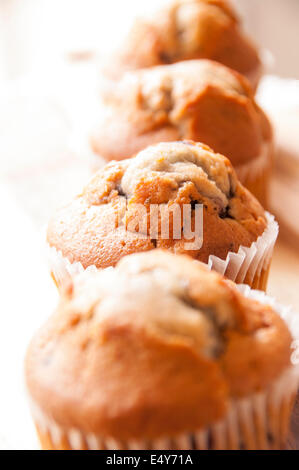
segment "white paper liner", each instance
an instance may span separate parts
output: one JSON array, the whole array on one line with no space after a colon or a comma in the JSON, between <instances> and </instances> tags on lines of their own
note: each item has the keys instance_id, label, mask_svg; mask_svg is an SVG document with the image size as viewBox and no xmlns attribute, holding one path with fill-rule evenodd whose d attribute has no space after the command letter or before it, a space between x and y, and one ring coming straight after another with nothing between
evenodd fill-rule
<instances>
[{"instance_id":1,"label":"white paper liner","mask_svg":"<svg viewBox=\"0 0 299 470\"><path fill-rule=\"evenodd\" d=\"M269 73L274 68L275 64L275 58L271 51L267 49L264 48L259 51L259 56L261 63L261 65L254 70L246 74L247 79L248 79L251 84L254 91L256 91L257 88L260 82L260 81L265 74L265 73Z\"/></svg>"},{"instance_id":2,"label":"white paper liner","mask_svg":"<svg viewBox=\"0 0 299 470\"><path fill-rule=\"evenodd\" d=\"M275 220L274 216L266 211L267 226L263 234L249 247L240 246L237 253L229 252L225 260L213 255L210 256L207 264L209 268L214 270L236 283L241 284L245 282L251 285L255 278L261 275L262 270L267 270L270 264L275 243L278 236L279 228L278 224ZM61 287L74 279L85 270L80 262L71 263L60 251L57 251L55 247L48 247L48 252L49 266L52 274L58 286ZM88 271L97 270L96 266L92 265L87 268Z\"/></svg>"},{"instance_id":3,"label":"white paper liner","mask_svg":"<svg viewBox=\"0 0 299 470\"><path fill-rule=\"evenodd\" d=\"M80 262L71 263L68 258L62 255L61 251L57 251L54 247L47 246L49 266L54 279L58 286L63 286L76 278L84 272L94 272L98 270L95 265L90 265L85 269Z\"/></svg>"},{"instance_id":4,"label":"white paper liner","mask_svg":"<svg viewBox=\"0 0 299 470\"><path fill-rule=\"evenodd\" d=\"M240 246L237 253L229 252L226 259L224 260L213 255L209 257L208 265L210 269L217 271L218 273L239 284L241 284L245 281L251 283L255 277L255 276L260 275L262 270L267 270L271 261L274 247L278 236L279 230L278 224L275 220L274 216L267 212L266 211L267 226L262 235L249 247Z\"/></svg>"},{"instance_id":5,"label":"white paper liner","mask_svg":"<svg viewBox=\"0 0 299 470\"><path fill-rule=\"evenodd\" d=\"M138 440L120 441L116 439L90 433L86 434L77 429L63 430L51 419L45 415L35 403L30 403L32 415L39 432L43 437L47 436L47 440L53 448L65 448L77 450L122 450L194 450L222 449L247 450L256 449L260 450L281 449L285 447L289 426L290 417L299 383L299 364L294 363L270 386L265 390L241 399L231 399L226 416L221 420L208 427L192 433L185 433L172 437L163 437L153 440ZM259 291L251 290L247 285L241 285L237 287L245 297L254 299L271 306L284 320L289 328L294 341L299 339L299 322L295 313L288 307L283 306L274 299Z\"/></svg>"},{"instance_id":6,"label":"white paper liner","mask_svg":"<svg viewBox=\"0 0 299 470\"><path fill-rule=\"evenodd\" d=\"M254 180L263 174L265 170L269 169L271 166L273 149L273 145L272 141L264 142L260 155L253 159L252 159L246 163L240 165L236 165L235 168L236 172L241 183L245 185L248 180Z\"/></svg>"},{"instance_id":7,"label":"white paper liner","mask_svg":"<svg viewBox=\"0 0 299 470\"><path fill-rule=\"evenodd\" d=\"M256 92L259 84L262 77L263 76L266 69L266 65L267 65L264 60L264 56L266 59L266 54L260 54L261 65L257 67L249 72L246 73L245 76L250 83L255 94Z\"/></svg>"}]
</instances>

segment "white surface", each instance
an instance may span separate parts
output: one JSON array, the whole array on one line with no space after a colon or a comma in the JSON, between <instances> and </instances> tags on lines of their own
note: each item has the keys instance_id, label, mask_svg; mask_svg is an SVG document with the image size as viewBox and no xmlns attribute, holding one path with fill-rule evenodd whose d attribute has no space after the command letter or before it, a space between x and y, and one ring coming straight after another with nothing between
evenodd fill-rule
<instances>
[{"instance_id":1,"label":"white surface","mask_svg":"<svg viewBox=\"0 0 299 470\"><path fill-rule=\"evenodd\" d=\"M23 364L26 347L33 333L53 310L57 300L57 292L48 274L46 264L43 258L42 237L34 227L32 222L14 201L8 190L3 184L0 189L1 228L0 233L1 259L0 279L1 291L0 361L1 378L0 399L0 449L30 449L38 447L32 422L29 415L23 383Z\"/></svg>"},{"instance_id":2,"label":"white surface","mask_svg":"<svg viewBox=\"0 0 299 470\"><path fill-rule=\"evenodd\" d=\"M102 53L115 46L128 28L134 16L170 0L108 0L54 0L0 0L0 79L1 77L1 65L4 78L15 78L45 67L50 70L55 64L58 58L63 59L68 54L75 51L98 51Z\"/></svg>"},{"instance_id":3,"label":"white surface","mask_svg":"<svg viewBox=\"0 0 299 470\"><path fill-rule=\"evenodd\" d=\"M0 449L35 449L38 445L33 425L29 414L23 380L24 356L28 342L41 323L52 313L56 305L58 297L54 284L49 275L44 245L45 241L45 225L54 209L78 190L89 176L88 164L70 151L69 139L75 125L84 119L84 93L79 100L73 99L84 82L87 87L87 79L79 73L74 73L74 67L65 68L61 67L52 75L46 72L12 82L0 92L0 209L1 213L0 232L1 259L0 272L1 295L0 300L1 311L0 338L0 368L1 372L0 393ZM69 81L72 73L76 76L77 80Z\"/></svg>"}]
</instances>

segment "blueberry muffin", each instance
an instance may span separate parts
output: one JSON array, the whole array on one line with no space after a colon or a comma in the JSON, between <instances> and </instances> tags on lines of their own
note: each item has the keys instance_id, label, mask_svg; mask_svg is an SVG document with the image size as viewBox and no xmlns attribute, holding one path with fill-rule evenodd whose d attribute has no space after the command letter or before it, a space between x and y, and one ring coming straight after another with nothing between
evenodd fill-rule
<instances>
[{"instance_id":1,"label":"blueberry muffin","mask_svg":"<svg viewBox=\"0 0 299 470\"><path fill-rule=\"evenodd\" d=\"M268 119L262 110L255 102L253 93L246 79L235 72L215 62L204 60L196 60L146 69L127 74L117 83L108 81L102 91L102 99L97 122L90 139L92 149L96 156L100 156L107 160L119 160L130 157L147 146L158 142L190 139L208 144L214 151L221 153L230 159L242 183L266 206L267 195L272 159L272 130ZM101 165L101 159L95 157L96 162Z\"/></svg>"},{"instance_id":2,"label":"blueberry muffin","mask_svg":"<svg viewBox=\"0 0 299 470\"><path fill-rule=\"evenodd\" d=\"M255 90L262 73L262 65L257 48L244 33L239 19L228 2L224 0L174 0L160 10L146 17L137 19L127 37L123 38L121 47L109 59L103 68L107 75L118 78L124 71L174 63L181 61L197 59L211 59L237 71L247 77Z\"/></svg>"},{"instance_id":3,"label":"blueberry muffin","mask_svg":"<svg viewBox=\"0 0 299 470\"><path fill-rule=\"evenodd\" d=\"M285 442L289 419L298 380L290 360L292 336L285 322L273 308L241 295L234 284L189 258L157 250L153 252L132 255L123 259L115 269L84 274L64 294L56 312L35 336L29 347L26 359L26 380L33 416L43 449L258 449L281 448Z\"/></svg>"},{"instance_id":4,"label":"blueberry muffin","mask_svg":"<svg viewBox=\"0 0 299 470\"><path fill-rule=\"evenodd\" d=\"M163 248L173 252L187 254L195 259L206 263L229 278L238 282L245 282L254 287L265 288L273 248L277 235L277 225L252 195L241 185L229 160L202 144L186 141L184 142L161 143L143 150L136 157L118 162L111 162L98 171L80 194L54 214L48 225L47 240L51 250L52 274L59 285L61 265L71 272L73 266L79 265L84 269L91 267L100 269L115 265L123 256L137 252Z\"/></svg>"}]
</instances>

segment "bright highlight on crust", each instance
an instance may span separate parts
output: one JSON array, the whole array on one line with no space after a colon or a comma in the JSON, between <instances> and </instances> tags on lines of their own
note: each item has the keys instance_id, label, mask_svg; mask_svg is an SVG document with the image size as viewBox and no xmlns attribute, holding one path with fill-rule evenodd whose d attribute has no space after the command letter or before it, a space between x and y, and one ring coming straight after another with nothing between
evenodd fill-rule
<instances>
[{"instance_id":1,"label":"bright highlight on crust","mask_svg":"<svg viewBox=\"0 0 299 470\"><path fill-rule=\"evenodd\" d=\"M48 242L72 262L81 262L85 268L91 265L102 267L113 265L123 256L138 251L146 251L156 247L182 253L187 252L200 261L208 262L210 254L225 259L229 252L237 252L241 245L250 246L266 230L267 222L264 210L249 192L240 184L229 160L202 144L187 141L163 143L148 147L135 157L121 162L112 162L108 164L95 175L78 197L60 209L50 222L48 230Z\"/></svg>"},{"instance_id":2,"label":"bright highlight on crust","mask_svg":"<svg viewBox=\"0 0 299 470\"><path fill-rule=\"evenodd\" d=\"M114 269L83 274L63 296L57 311L35 336L28 350L26 362L26 379L31 401L32 411L43 445L55 448L161 449L248 448L280 447L286 436L285 430L298 380L294 367L290 363L292 339L284 309L269 305L269 298L259 303L250 290L244 297L235 285L189 257L176 255L159 250L124 257ZM232 412L240 425L233 427ZM253 412L257 419L248 427ZM265 420L263 427L259 427L260 417ZM230 438L233 428L235 439L232 444ZM249 413L242 413L244 403ZM276 426L271 425L274 415Z\"/></svg>"},{"instance_id":3,"label":"bright highlight on crust","mask_svg":"<svg viewBox=\"0 0 299 470\"><path fill-rule=\"evenodd\" d=\"M176 0L170 2L166 5L147 17L137 19L128 36L124 38L119 49L110 59L104 68L107 75L118 78L124 71L150 67L197 59L207 59L214 60L227 66L246 76L251 82L252 88L256 88L262 73L262 65L257 48L245 34L242 30L242 25L236 13L228 2L219 0Z\"/></svg>"}]
</instances>

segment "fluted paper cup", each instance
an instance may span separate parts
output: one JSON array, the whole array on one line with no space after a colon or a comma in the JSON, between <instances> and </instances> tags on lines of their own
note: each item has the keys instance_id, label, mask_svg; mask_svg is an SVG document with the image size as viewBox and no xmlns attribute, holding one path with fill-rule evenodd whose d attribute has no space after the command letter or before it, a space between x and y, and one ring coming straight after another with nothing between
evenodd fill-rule
<instances>
[{"instance_id":1,"label":"fluted paper cup","mask_svg":"<svg viewBox=\"0 0 299 470\"><path fill-rule=\"evenodd\" d=\"M267 226L264 232L250 247L240 246L238 252L229 252L225 260L213 255L210 256L207 264L209 268L214 270L238 284L244 283L249 285L250 287L262 290L266 290L267 282L274 246L278 235L279 229L278 225L274 218L271 214L266 213L267 222ZM58 288L62 288L68 283L76 278L78 274L84 272L84 268L80 262L76 262L72 263L58 251L53 247L48 247L48 257L51 274ZM96 266L91 265L86 270L97 270Z\"/></svg>"},{"instance_id":2,"label":"fluted paper cup","mask_svg":"<svg viewBox=\"0 0 299 470\"><path fill-rule=\"evenodd\" d=\"M207 450L262 450L281 449L285 448L289 429L290 418L299 384L299 364L293 363L277 380L266 389L241 399L231 399L225 417L221 420L195 432L188 432L174 436L163 436L152 440L138 439L123 441L99 434L85 433L77 429L64 429L43 413L36 404L31 403L31 410L41 444L43 449L86 450ZM294 341L299 339L299 322L296 316L289 307L281 306L272 298L259 291L252 291L249 286L239 285L239 289L246 297L254 299L266 304L270 304L288 325Z\"/></svg>"},{"instance_id":3,"label":"fluted paper cup","mask_svg":"<svg viewBox=\"0 0 299 470\"><path fill-rule=\"evenodd\" d=\"M262 150L259 156L242 165L234 166L239 179L244 186L259 200L263 207L267 208L268 202L268 193L273 163L274 153L274 146L272 141L264 143Z\"/></svg>"}]
</instances>

